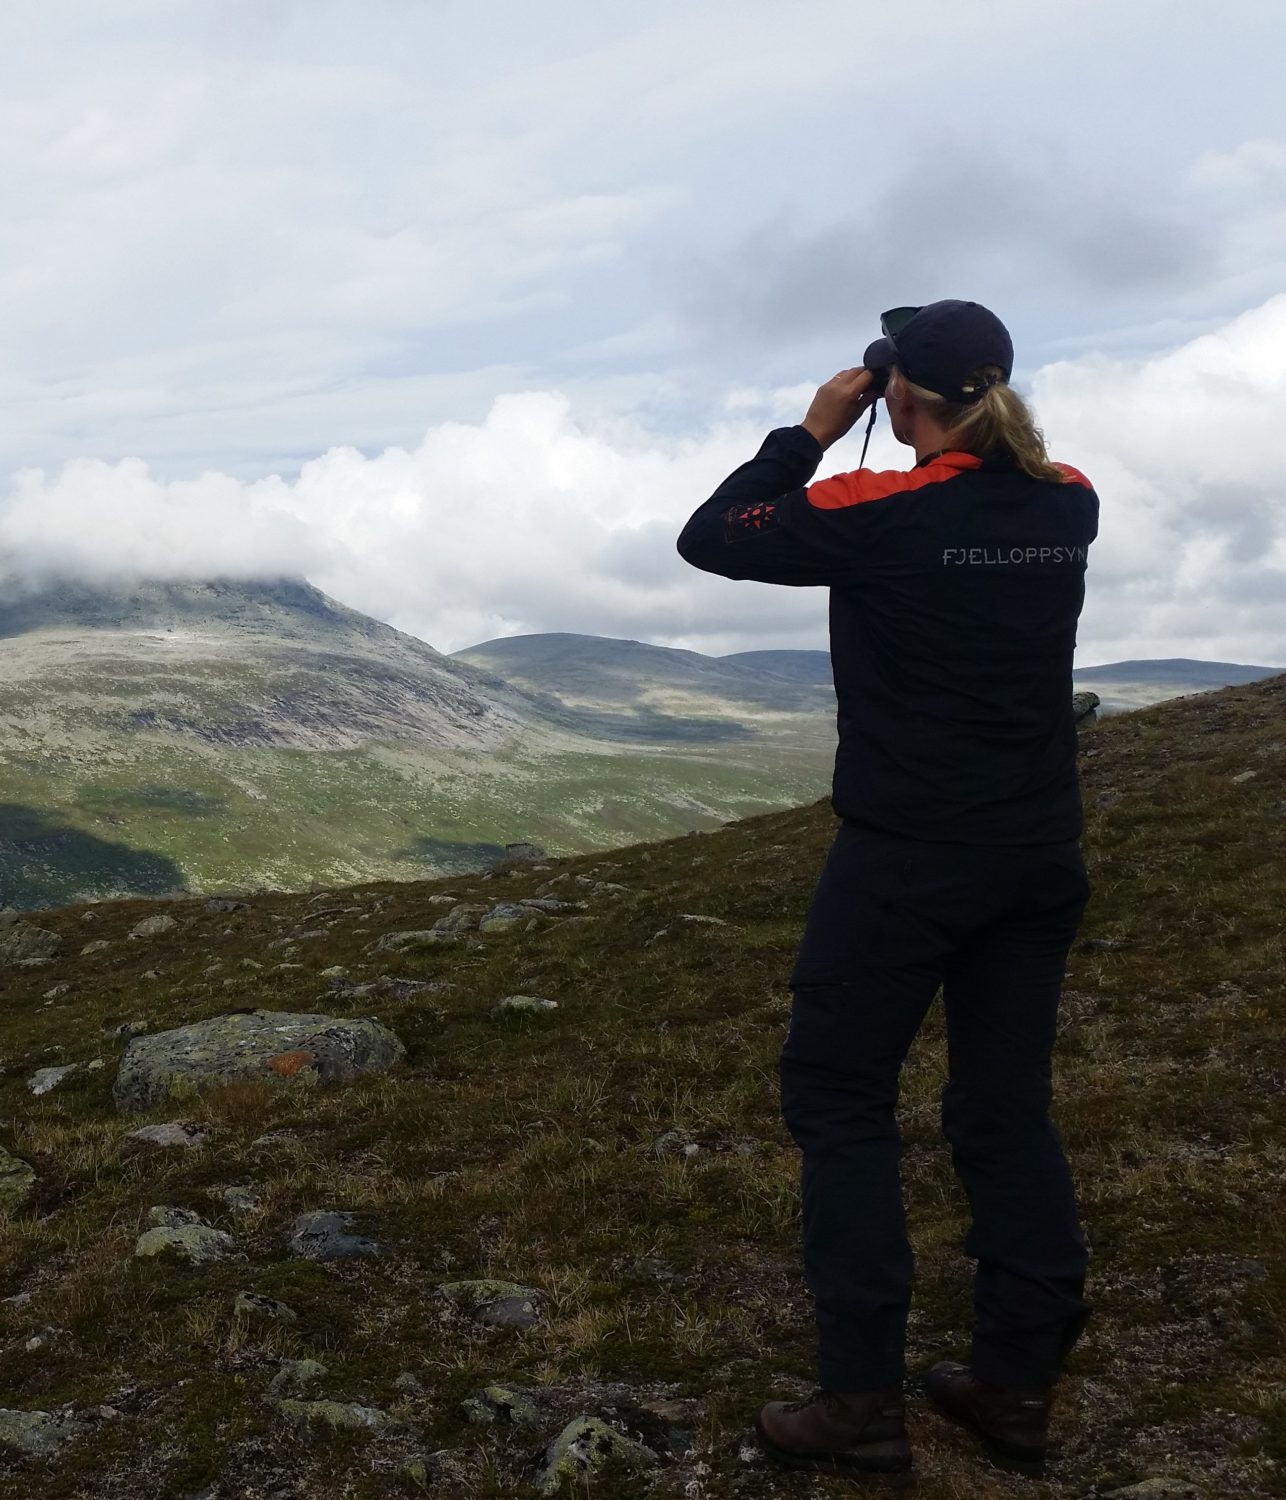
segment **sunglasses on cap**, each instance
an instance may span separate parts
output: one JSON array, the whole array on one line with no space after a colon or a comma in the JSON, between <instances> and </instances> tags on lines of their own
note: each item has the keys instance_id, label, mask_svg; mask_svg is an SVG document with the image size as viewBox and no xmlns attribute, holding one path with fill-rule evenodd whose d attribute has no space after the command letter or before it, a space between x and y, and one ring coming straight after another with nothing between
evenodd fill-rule
<instances>
[{"instance_id":1,"label":"sunglasses on cap","mask_svg":"<svg viewBox=\"0 0 1286 1500\"><path fill-rule=\"evenodd\" d=\"M880 319L880 330L895 356L898 354L896 338L916 314L922 310L919 306L901 306L882 313ZM887 365L873 371L874 383L873 388L878 395L883 395L893 366Z\"/></svg>"}]
</instances>

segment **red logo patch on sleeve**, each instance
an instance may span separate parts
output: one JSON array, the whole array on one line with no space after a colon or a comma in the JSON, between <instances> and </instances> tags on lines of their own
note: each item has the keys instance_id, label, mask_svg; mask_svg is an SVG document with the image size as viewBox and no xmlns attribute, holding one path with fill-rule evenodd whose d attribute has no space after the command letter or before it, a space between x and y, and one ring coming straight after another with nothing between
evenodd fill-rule
<instances>
[{"instance_id":1,"label":"red logo patch on sleeve","mask_svg":"<svg viewBox=\"0 0 1286 1500\"><path fill-rule=\"evenodd\" d=\"M730 541L771 529L778 524L777 504L774 500L733 506L723 513L725 540Z\"/></svg>"}]
</instances>

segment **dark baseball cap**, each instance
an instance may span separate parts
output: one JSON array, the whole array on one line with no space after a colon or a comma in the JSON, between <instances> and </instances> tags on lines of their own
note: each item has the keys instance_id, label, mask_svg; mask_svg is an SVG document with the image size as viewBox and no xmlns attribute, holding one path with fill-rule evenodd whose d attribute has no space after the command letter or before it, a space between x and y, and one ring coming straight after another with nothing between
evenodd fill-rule
<instances>
[{"instance_id":1,"label":"dark baseball cap","mask_svg":"<svg viewBox=\"0 0 1286 1500\"><path fill-rule=\"evenodd\" d=\"M910 381L955 402L968 402L979 398L989 383L970 379L985 365L999 366L1007 383L1013 371L1013 347L1009 333L996 315L977 302L949 299L917 307L898 308L881 316L882 337L868 346L863 357L864 368L881 371L896 366Z\"/></svg>"}]
</instances>

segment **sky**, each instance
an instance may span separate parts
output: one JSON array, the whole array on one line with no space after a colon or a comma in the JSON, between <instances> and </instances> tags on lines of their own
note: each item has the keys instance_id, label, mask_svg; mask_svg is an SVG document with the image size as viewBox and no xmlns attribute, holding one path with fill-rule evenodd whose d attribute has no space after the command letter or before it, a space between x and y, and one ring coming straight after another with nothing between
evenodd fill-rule
<instances>
[{"instance_id":1,"label":"sky","mask_svg":"<svg viewBox=\"0 0 1286 1500\"><path fill-rule=\"evenodd\" d=\"M815 386L859 359L883 308L951 296L981 300L1002 316L1016 342L1015 384L1031 399L1053 455L1087 472L1101 498L1076 662L1182 656L1286 666L1286 477L1278 449L1286 403L1286 16L1281 0L1096 0L863 3L858 0L551 0L491 0L7 0L0 21L0 569L27 587L58 577L303 575L334 597L449 651L500 635L562 629L710 651L825 646L826 591L729 582L690 569L673 549L685 519L775 426L800 421ZM905 468L914 458L877 425L868 464ZM853 436L826 453L820 475L857 467Z\"/></svg>"}]
</instances>

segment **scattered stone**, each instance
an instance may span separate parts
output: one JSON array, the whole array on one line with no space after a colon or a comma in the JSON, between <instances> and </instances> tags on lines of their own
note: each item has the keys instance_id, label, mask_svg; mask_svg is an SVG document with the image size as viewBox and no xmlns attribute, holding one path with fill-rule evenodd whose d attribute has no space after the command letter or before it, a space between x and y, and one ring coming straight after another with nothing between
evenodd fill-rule
<instances>
[{"instance_id":1,"label":"scattered stone","mask_svg":"<svg viewBox=\"0 0 1286 1500\"><path fill-rule=\"evenodd\" d=\"M161 971L157 969L150 969L142 974L141 978L152 980L158 979L162 977Z\"/></svg>"},{"instance_id":2,"label":"scattered stone","mask_svg":"<svg viewBox=\"0 0 1286 1500\"><path fill-rule=\"evenodd\" d=\"M348 969L341 965L334 965L320 971L319 977L330 981L339 980L346 980L350 977Z\"/></svg>"},{"instance_id":3,"label":"scattered stone","mask_svg":"<svg viewBox=\"0 0 1286 1500\"><path fill-rule=\"evenodd\" d=\"M61 998L70 992L72 987L70 983L64 982L53 986L43 994L43 998L47 1001L53 1001Z\"/></svg>"},{"instance_id":4,"label":"scattered stone","mask_svg":"<svg viewBox=\"0 0 1286 1500\"><path fill-rule=\"evenodd\" d=\"M107 1034L116 1039L128 1041L149 1031L151 1024L148 1020L139 1019L121 1023L113 1027L105 1028Z\"/></svg>"},{"instance_id":5,"label":"scattered stone","mask_svg":"<svg viewBox=\"0 0 1286 1500\"><path fill-rule=\"evenodd\" d=\"M195 1266L216 1262L225 1258L234 1247L234 1240L227 1233L199 1223L186 1225L176 1228L152 1228L139 1237L134 1254L136 1258L147 1258L171 1254Z\"/></svg>"},{"instance_id":6,"label":"scattered stone","mask_svg":"<svg viewBox=\"0 0 1286 1500\"><path fill-rule=\"evenodd\" d=\"M264 968L260 962L248 957L243 957L240 961L240 966L244 969L255 971L260 971Z\"/></svg>"},{"instance_id":7,"label":"scattered stone","mask_svg":"<svg viewBox=\"0 0 1286 1500\"><path fill-rule=\"evenodd\" d=\"M207 912L218 913L228 913L244 911L250 909L249 903L226 897L213 897L205 902L204 908Z\"/></svg>"},{"instance_id":8,"label":"scattered stone","mask_svg":"<svg viewBox=\"0 0 1286 1500\"><path fill-rule=\"evenodd\" d=\"M1102 1500L1202 1500L1206 1492L1196 1485L1178 1478L1159 1476L1107 1492Z\"/></svg>"},{"instance_id":9,"label":"scattered stone","mask_svg":"<svg viewBox=\"0 0 1286 1500\"><path fill-rule=\"evenodd\" d=\"M509 902L500 902L487 911L478 922L478 930L483 933L493 933L508 930L530 919L530 909L521 904Z\"/></svg>"},{"instance_id":10,"label":"scattered stone","mask_svg":"<svg viewBox=\"0 0 1286 1500\"><path fill-rule=\"evenodd\" d=\"M324 1380L329 1372L327 1367L314 1359L285 1359L279 1370L269 1383L268 1390L269 1397L281 1397L304 1396Z\"/></svg>"},{"instance_id":11,"label":"scattered stone","mask_svg":"<svg viewBox=\"0 0 1286 1500\"><path fill-rule=\"evenodd\" d=\"M50 1092L56 1088L67 1078L78 1070L80 1065L75 1063L65 1065L41 1068L35 1072L26 1084L30 1093L36 1096L40 1096Z\"/></svg>"},{"instance_id":12,"label":"scattered stone","mask_svg":"<svg viewBox=\"0 0 1286 1500\"><path fill-rule=\"evenodd\" d=\"M353 1213L322 1210L299 1215L292 1226L289 1243L291 1253L297 1257L320 1262L381 1255L384 1251L376 1241L348 1232L354 1218Z\"/></svg>"},{"instance_id":13,"label":"scattered stone","mask_svg":"<svg viewBox=\"0 0 1286 1500\"><path fill-rule=\"evenodd\" d=\"M0 1445L28 1456L42 1456L54 1453L67 1442L90 1431L88 1426L64 1414L53 1414L42 1410L26 1411L0 1408Z\"/></svg>"},{"instance_id":14,"label":"scattered stone","mask_svg":"<svg viewBox=\"0 0 1286 1500\"><path fill-rule=\"evenodd\" d=\"M250 1150L269 1150L280 1147L293 1145L297 1143L297 1136L291 1130L281 1129L264 1133L251 1142Z\"/></svg>"},{"instance_id":15,"label":"scattered stone","mask_svg":"<svg viewBox=\"0 0 1286 1500\"><path fill-rule=\"evenodd\" d=\"M125 1139L159 1147L180 1147L195 1148L204 1146L209 1140L210 1133L208 1129L199 1125L181 1121L171 1121L137 1128L129 1133Z\"/></svg>"},{"instance_id":16,"label":"scattered stone","mask_svg":"<svg viewBox=\"0 0 1286 1500\"><path fill-rule=\"evenodd\" d=\"M515 1388L494 1384L486 1387L476 1395L462 1402L462 1408L469 1421L477 1425L491 1425L506 1419L512 1426L522 1429L538 1428L542 1421L541 1410L529 1394Z\"/></svg>"},{"instance_id":17,"label":"scattered stone","mask_svg":"<svg viewBox=\"0 0 1286 1500\"><path fill-rule=\"evenodd\" d=\"M523 995L511 995L502 998L490 1009L490 1014L494 1016L510 1013L538 1013L547 1012L557 1008L557 1002L542 997Z\"/></svg>"},{"instance_id":18,"label":"scattered stone","mask_svg":"<svg viewBox=\"0 0 1286 1500\"><path fill-rule=\"evenodd\" d=\"M203 972L208 975L217 972L222 966L222 960L217 960L206 967Z\"/></svg>"},{"instance_id":19,"label":"scattered stone","mask_svg":"<svg viewBox=\"0 0 1286 1500\"><path fill-rule=\"evenodd\" d=\"M709 926L726 927L732 925L724 920L710 916L688 913L680 913L679 920L696 924Z\"/></svg>"},{"instance_id":20,"label":"scattered stone","mask_svg":"<svg viewBox=\"0 0 1286 1500\"><path fill-rule=\"evenodd\" d=\"M111 941L106 939L100 939L88 942L80 949L80 956L87 956L100 951L110 948L112 945Z\"/></svg>"},{"instance_id":21,"label":"scattered stone","mask_svg":"<svg viewBox=\"0 0 1286 1500\"><path fill-rule=\"evenodd\" d=\"M0 967L9 964L33 965L50 961L61 953L64 941L58 934L12 918L0 926Z\"/></svg>"},{"instance_id":22,"label":"scattered stone","mask_svg":"<svg viewBox=\"0 0 1286 1500\"><path fill-rule=\"evenodd\" d=\"M1122 950L1130 946L1130 940L1123 938L1087 938L1080 942L1079 947L1082 951L1093 952L1109 952Z\"/></svg>"},{"instance_id":23,"label":"scattered stone","mask_svg":"<svg viewBox=\"0 0 1286 1500\"><path fill-rule=\"evenodd\" d=\"M1243 784L1255 778L1258 774L1257 770L1249 769L1232 776L1231 781L1233 785Z\"/></svg>"},{"instance_id":24,"label":"scattered stone","mask_svg":"<svg viewBox=\"0 0 1286 1500\"><path fill-rule=\"evenodd\" d=\"M21 1292L2 1299L3 1305L18 1309L28 1306L33 1300L33 1294L29 1292Z\"/></svg>"},{"instance_id":25,"label":"scattered stone","mask_svg":"<svg viewBox=\"0 0 1286 1500\"><path fill-rule=\"evenodd\" d=\"M363 998L372 995L388 995L398 999L403 999L415 994L439 992L450 987L445 982L407 979L384 975L375 980L352 986L347 993L351 999Z\"/></svg>"},{"instance_id":26,"label":"scattered stone","mask_svg":"<svg viewBox=\"0 0 1286 1500\"><path fill-rule=\"evenodd\" d=\"M377 1408L329 1400L308 1401L285 1399L277 1402L277 1409L283 1418L302 1428L324 1427L334 1431L373 1431L378 1432L404 1430L404 1425L387 1413Z\"/></svg>"},{"instance_id":27,"label":"scattered stone","mask_svg":"<svg viewBox=\"0 0 1286 1500\"><path fill-rule=\"evenodd\" d=\"M488 910L487 906L475 903L464 902L455 904L444 916L437 919L433 925L433 930L446 933L461 933L477 930L480 920Z\"/></svg>"},{"instance_id":28,"label":"scattered stone","mask_svg":"<svg viewBox=\"0 0 1286 1500\"><path fill-rule=\"evenodd\" d=\"M1095 723L1097 719L1097 711L1101 701L1096 693L1087 690L1072 694L1072 706L1074 721L1078 728Z\"/></svg>"},{"instance_id":29,"label":"scattered stone","mask_svg":"<svg viewBox=\"0 0 1286 1500\"><path fill-rule=\"evenodd\" d=\"M447 893L441 893L428 896L425 900L426 905L432 907L454 907L460 903L460 897Z\"/></svg>"},{"instance_id":30,"label":"scattered stone","mask_svg":"<svg viewBox=\"0 0 1286 1500\"><path fill-rule=\"evenodd\" d=\"M19 1212L30 1204L34 1195L36 1173L30 1164L0 1147L0 1216L7 1216Z\"/></svg>"},{"instance_id":31,"label":"scattered stone","mask_svg":"<svg viewBox=\"0 0 1286 1500\"><path fill-rule=\"evenodd\" d=\"M252 1186L237 1185L212 1190L212 1194L230 1210L235 1213L251 1213L259 1207L259 1190Z\"/></svg>"},{"instance_id":32,"label":"scattered stone","mask_svg":"<svg viewBox=\"0 0 1286 1500\"><path fill-rule=\"evenodd\" d=\"M181 1207L156 1205L149 1208L146 1221L152 1228L180 1228L191 1225L204 1225L205 1221L195 1211Z\"/></svg>"},{"instance_id":33,"label":"scattered stone","mask_svg":"<svg viewBox=\"0 0 1286 1500\"><path fill-rule=\"evenodd\" d=\"M349 1080L369 1071L383 1071L404 1059L406 1050L394 1033L376 1021L279 1011L256 1011L230 1014L132 1040L123 1056L113 1092L116 1106L122 1113L146 1109L169 1098L186 1098L229 1081L248 1081L275 1084L286 1081L309 1085Z\"/></svg>"},{"instance_id":34,"label":"scattered stone","mask_svg":"<svg viewBox=\"0 0 1286 1500\"><path fill-rule=\"evenodd\" d=\"M178 929L179 923L174 917L167 914L158 914L141 920L130 930L129 937L133 939L146 939L164 935Z\"/></svg>"},{"instance_id":35,"label":"scattered stone","mask_svg":"<svg viewBox=\"0 0 1286 1500\"><path fill-rule=\"evenodd\" d=\"M652 1153L660 1159L681 1156L689 1158L696 1155L701 1148L686 1131L672 1130L662 1134L653 1142Z\"/></svg>"},{"instance_id":36,"label":"scattered stone","mask_svg":"<svg viewBox=\"0 0 1286 1500\"><path fill-rule=\"evenodd\" d=\"M447 1486L452 1493L462 1494L468 1477L467 1466L460 1456L449 1450L444 1449L409 1459L401 1465L399 1472L402 1478L419 1489L427 1489L432 1485Z\"/></svg>"},{"instance_id":37,"label":"scattered stone","mask_svg":"<svg viewBox=\"0 0 1286 1500\"><path fill-rule=\"evenodd\" d=\"M550 915L571 911L582 911L586 909L586 903L581 901L569 902L550 896L542 896L523 899L516 904L527 909Z\"/></svg>"},{"instance_id":38,"label":"scattered stone","mask_svg":"<svg viewBox=\"0 0 1286 1500\"><path fill-rule=\"evenodd\" d=\"M437 1289L462 1312L476 1322L490 1326L520 1328L530 1328L539 1320L538 1301L541 1294L537 1290L502 1280L482 1279L443 1284Z\"/></svg>"},{"instance_id":39,"label":"scattered stone","mask_svg":"<svg viewBox=\"0 0 1286 1500\"><path fill-rule=\"evenodd\" d=\"M393 1383L395 1389L407 1396L418 1396L424 1394L425 1389L419 1377L412 1372L401 1372L395 1379Z\"/></svg>"},{"instance_id":40,"label":"scattered stone","mask_svg":"<svg viewBox=\"0 0 1286 1500\"><path fill-rule=\"evenodd\" d=\"M369 947L368 951L404 953L455 941L461 935L453 931L435 929L395 931L385 934Z\"/></svg>"},{"instance_id":41,"label":"scattered stone","mask_svg":"<svg viewBox=\"0 0 1286 1500\"><path fill-rule=\"evenodd\" d=\"M657 1463L657 1456L651 1449L619 1432L598 1417L580 1416L569 1423L546 1449L545 1463L536 1480L538 1491L545 1496L556 1495L567 1480L575 1487L613 1460L625 1462L631 1468L651 1467Z\"/></svg>"},{"instance_id":42,"label":"scattered stone","mask_svg":"<svg viewBox=\"0 0 1286 1500\"><path fill-rule=\"evenodd\" d=\"M290 1324L298 1321L298 1313L284 1302L265 1295L247 1291L240 1291L235 1298L233 1312L234 1318L245 1321L266 1321Z\"/></svg>"}]
</instances>

